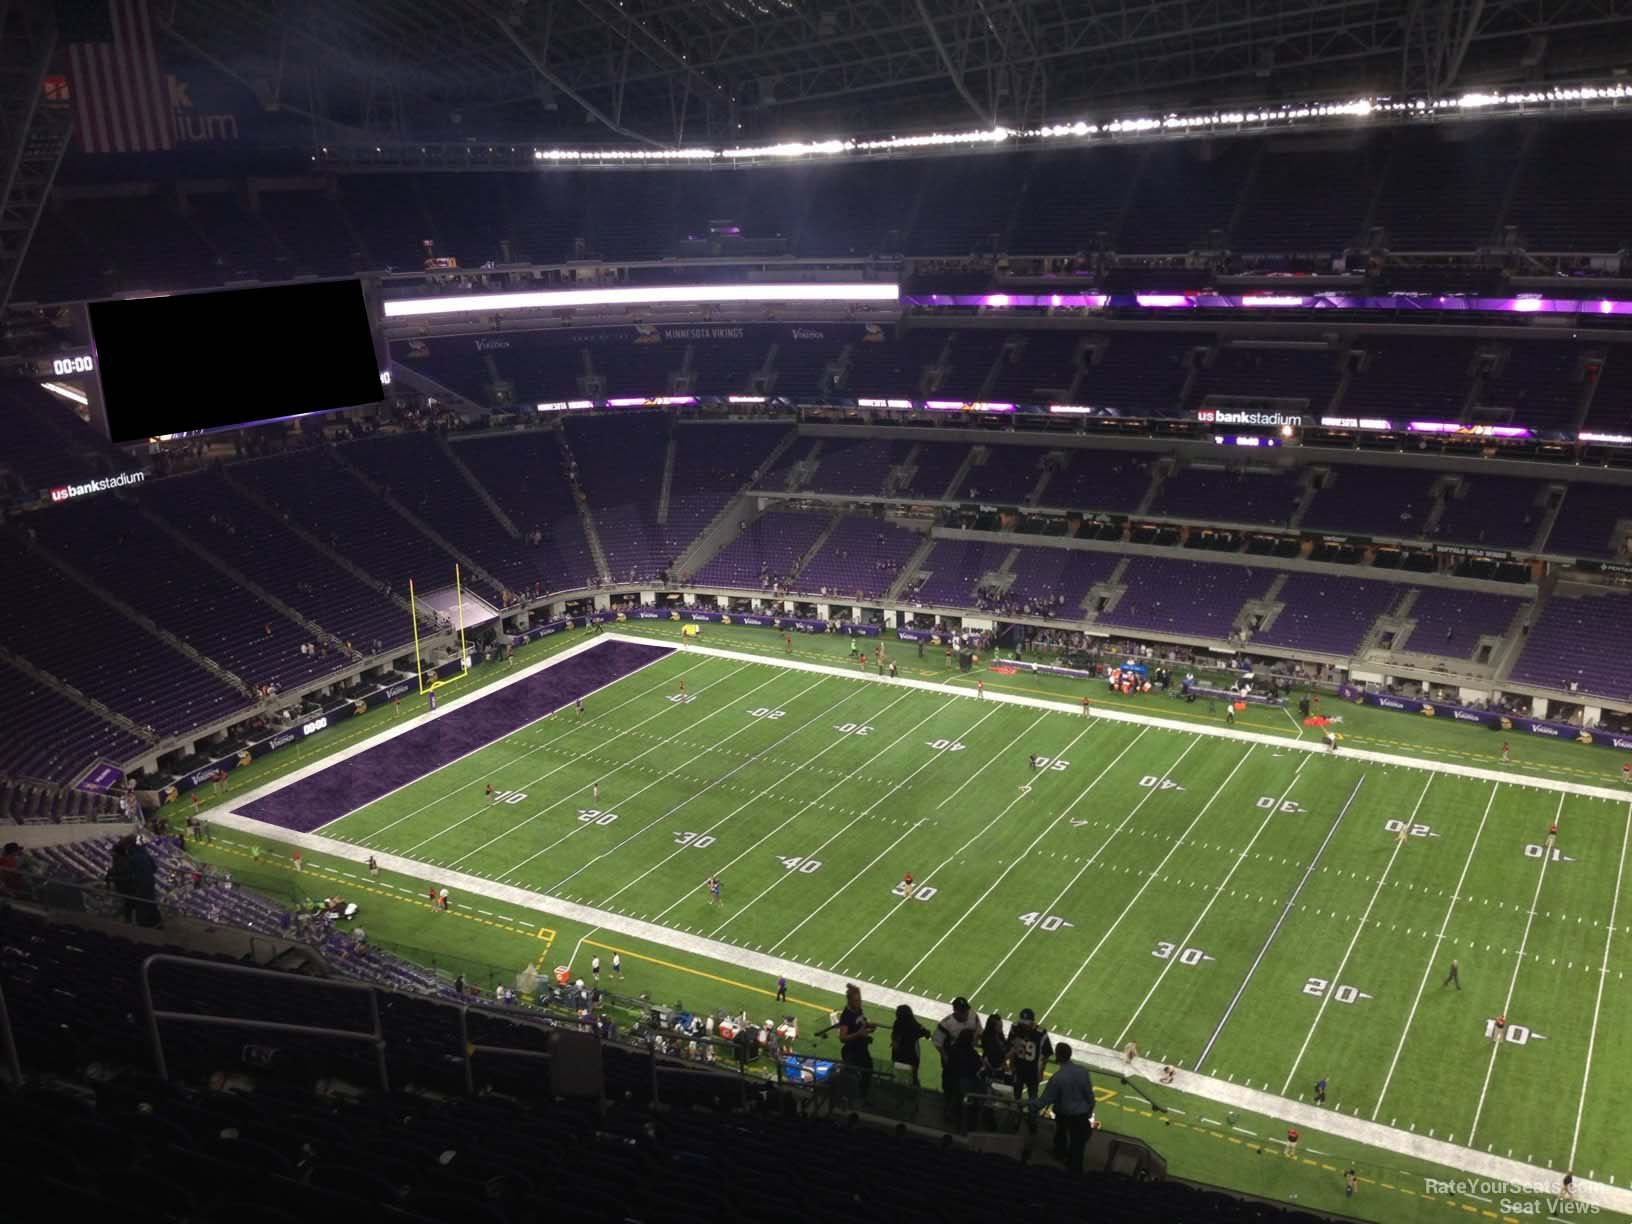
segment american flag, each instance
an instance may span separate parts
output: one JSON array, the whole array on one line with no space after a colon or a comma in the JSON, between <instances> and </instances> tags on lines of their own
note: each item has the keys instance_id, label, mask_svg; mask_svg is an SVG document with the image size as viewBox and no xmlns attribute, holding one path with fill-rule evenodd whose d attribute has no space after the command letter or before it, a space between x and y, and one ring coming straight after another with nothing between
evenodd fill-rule
<instances>
[{"instance_id":1,"label":"american flag","mask_svg":"<svg viewBox=\"0 0 1632 1224\"><path fill-rule=\"evenodd\" d=\"M101 27L111 34L111 41L75 42L68 45L68 70L77 131L82 151L89 153L149 152L173 148L173 120L167 82L156 55L148 0L106 0L106 24ZM96 17L103 16L98 3Z\"/></svg>"}]
</instances>

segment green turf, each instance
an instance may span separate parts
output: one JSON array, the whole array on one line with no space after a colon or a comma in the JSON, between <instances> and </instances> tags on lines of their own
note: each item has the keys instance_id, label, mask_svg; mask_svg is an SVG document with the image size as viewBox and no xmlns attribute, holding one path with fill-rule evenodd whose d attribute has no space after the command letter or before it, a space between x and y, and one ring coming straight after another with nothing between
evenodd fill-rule
<instances>
[{"instance_id":1,"label":"green turf","mask_svg":"<svg viewBox=\"0 0 1632 1224\"><path fill-rule=\"evenodd\" d=\"M325 835L652 921L935 999L967 992L981 1011L1036 1007L1052 1030L1113 1046L1132 1038L1150 1055L1207 1074L1297 1098L1326 1075L1334 1109L1550 1167L1625 1186L1632 1169L1617 1108L1629 1075L1612 1033L1627 1004L1623 944L1612 945L1591 1080L1581 1098L1599 976L1628 817L1627 805L1388 767L996 703L681 652L594 696L585 712L547 718L325 828ZM1504 1009L1528 1043L1486 1041L1485 1021ZM1556 816L1566 861L1531 857ZM1406 820L1429 831L1397 844L1387 821ZM1461 960L1461 992L1439 985L1452 956ZM724 903L712 905L701 884L712 873L724 880ZM907 870L919 884L912 900L893 891ZM1029 753L1069 763L1032 773ZM507 799L483 799L488 781Z\"/></svg>"}]
</instances>

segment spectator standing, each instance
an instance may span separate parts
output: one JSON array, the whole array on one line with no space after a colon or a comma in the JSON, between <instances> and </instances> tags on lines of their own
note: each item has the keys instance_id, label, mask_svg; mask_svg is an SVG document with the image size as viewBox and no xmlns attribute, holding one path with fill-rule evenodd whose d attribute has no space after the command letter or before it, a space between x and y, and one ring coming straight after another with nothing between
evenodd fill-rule
<instances>
[{"instance_id":1,"label":"spectator standing","mask_svg":"<svg viewBox=\"0 0 1632 1224\"><path fill-rule=\"evenodd\" d=\"M988 1081L995 1081L1004 1074L1008 1061L1008 1042L1000 1012L993 1011L987 1018L981 1038L982 1074Z\"/></svg>"},{"instance_id":2,"label":"spectator standing","mask_svg":"<svg viewBox=\"0 0 1632 1224\"><path fill-rule=\"evenodd\" d=\"M1094 1113L1095 1098L1091 1077L1087 1069L1073 1062L1071 1046L1062 1042L1054 1047L1057 1069L1048 1082L1038 1102L1038 1108L1053 1108L1055 1119L1054 1155L1072 1171L1081 1173L1083 1169L1083 1155L1091 1130L1095 1128Z\"/></svg>"},{"instance_id":3,"label":"spectator standing","mask_svg":"<svg viewBox=\"0 0 1632 1224\"><path fill-rule=\"evenodd\" d=\"M1020 1011L1017 1021L1009 1030L1008 1053L1014 1081L1016 1102L1028 1097L1034 1109L1037 1101L1042 1070L1052 1055L1052 1044L1045 1030L1036 1024L1035 1014L1031 1008Z\"/></svg>"},{"instance_id":4,"label":"spectator standing","mask_svg":"<svg viewBox=\"0 0 1632 1224\"><path fill-rule=\"evenodd\" d=\"M920 1023L909 1005L903 1004L897 1007L891 1031L891 1058L894 1065L910 1068L911 1082L916 1088L920 1083L920 1062L919 1043L932 1035Z\"/></svg>"},{"instance_id":5,"label":"spectator standing","mask_svg":"<svg viewBox=\"0 0 1632 1224\"><path fill-rule=\"evenodd\" d=\"M846 988L846 1004L838 1023L838 1033L841 1044L841 1063L859 1079L859 1098L865 1102L869 1093L872 1068L870 1045L875 1025L867 1021L863 1011L860 987L850 983Z\"/></svg>"},{"instance_id":6,"label":"spectator standing","mask_svg":"<svg viewBox=\"0 0 1632 1224\"><path fill-rule=\"evenodd\" d=\"M976 1090L981 1061L979 1042L982 1032L979 1020L973 1013L968 1000L960 996L954 1000L951 1013L937 1025L931 1040L942 1058L942 1090L948 1120L961 1127L964 1095Z\"/></svg>"}]
</instances>

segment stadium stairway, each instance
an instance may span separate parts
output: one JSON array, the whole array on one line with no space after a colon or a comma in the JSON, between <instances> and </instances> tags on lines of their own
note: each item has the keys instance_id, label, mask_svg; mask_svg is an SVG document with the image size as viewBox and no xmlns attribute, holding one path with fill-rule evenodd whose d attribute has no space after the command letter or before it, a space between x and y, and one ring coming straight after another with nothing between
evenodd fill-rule
<instances>
[{"instance_id":1,"label":"stadium stairway","mask_svg":"<svg viewBox=\"0 0 1632 1224\"><path fill-rule=\"evenodd\" d=\"M245 681L222 666L109 592L90 576L48 548L36 546L37 554L65 576L98 599L112 607L127 619L149 632L174 650L190 659L246 697L254 697L254 692Z\"/></svg>"},{"instance_id":2,"label":"stadium stairway","mask_svg":"<svg viewBox=\"0 0 1632 1224\"><path fill-rule=\"evenodd\" d=\"M813 557L817 555L844 517L843 509L834 513L822 531L800 557L788 576L790 585Z\"/></svg>"},{"instance_id":3,"label":"stadium stairway","mask_svg":"<svg viewBox=\"0 0 1632 1224\"><path fill-rule=\"evenodd\" d=\"M573 499L578 511L585 533L586 540L599 577L610 580L611 574L608 558L582 485L577 476L577 466L564 430L558 429L556 433L557 444L562 453L564 469L569 472Z\"/></svg>"},{"instance_id":4,"label":"stadium stairway","mask_svg":"<svg viewBox=\"0 0 1632 1224\"><path fill-rule=\"evenodd\" d=\"M411 511L392 494L374 481L342 453L343 447L333 447L329 452L336 464L381 501L458 562L463 571L465 584L473 587L478 581L496 592L509 589L507 584L499 580L451 541Z\"/></svg>"},{"instance_id":5,"label":"stadium stairway","mask_svg":"<svg viewBox=\"0 0 1632 1224\"><path fill-rule=\"evenodd\" d=\"M666 525L668 521L677 444L677 440L671 432L665 451L663 469L655 521L660 525Z\"/></svg>"},{"instance_id":6,"label":"stadium stairway","mask_svg":"<svg viewBox=\"0 0 1632 1224\"><path fill-rule=\"evenodd\" d=\"M338 651L337 658L345 658L346 644L343 638L328 630L318 623L303 616L287 603L205 548L192 536L184 532L157 514L147 505L138 503L138 512L159 531L169 537L183 550L192 554L289 620L299 625L316 640L325 640Z\"/></svg>"},{"instance_id":7,"label":"stadium stairway","mask_svg":"<svg viewBox=\"0 0 1632 1224\"><path fill-rule=\"evenodd\" d=\"M902 566L897 577L885 594L885 600L894 602L901 600L905 591L922 577L921 569L937 541L932 533L927 535L922 543L914 553Z\"/></svg>"},{"instance_id":8,"label":"stadium stairway","mask_svg":"<svg viewBox=\"0 0 1632 1224\"><path fill-rule=\"evenodd\" d=\"M439 450L445 455L451 465L512 539L520 540L522 533L474 473L457 454L444 436L437 433L435 440Z\"/></svg>"},{"instance_id":9,"label":"stadium stairway","mask_svg":"<svg viewBox=\"0 0 1632 1224\"><path fill-rule=\"evenodd\" d=\"M148 744L158 744L159 738L153 731L37 666L27 659L0 645L0 663L6 663L38 682L50 688L68 700Z\"/></svg>"}]
</instances>

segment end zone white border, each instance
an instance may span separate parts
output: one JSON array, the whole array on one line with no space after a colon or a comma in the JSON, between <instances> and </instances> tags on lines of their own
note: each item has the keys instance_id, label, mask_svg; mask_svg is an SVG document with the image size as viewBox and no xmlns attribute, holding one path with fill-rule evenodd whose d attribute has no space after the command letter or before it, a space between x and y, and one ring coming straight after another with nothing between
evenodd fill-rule
<instances>
[{"instance_id":1,"label":"end zone white border","mask_svg":"<svg viewBox=\"0 0 1632 1224\"><path fill-rule=\"evenodd\" d=\"M1297 1101L1189 1071L1180 1071L1175 1087L1214 1102L1247 1111L1527 1189L1556 1184L1561 1173ZM409 876L434 877L440 886L676 949L773 978L782 975L841 998L849 980L840 975L638 919L375 850L373 857L386 869ZM595 636L526 668L512 679L487 685L430 714L420 716L244 795L238 802L249 802L461 706L609 640L651 645L653 638L612 632ZM1550 791L1626 801L1626 794L1602 787L1582 787L1498 771L1359 750L1342 750L1341 757ZM675 651L947 694L946 684L906 678L890 679L853 669L687 644ZM1324 745L1228 728L1213 728L1150 715L1095 710L1091 717L1312 753L1326 753ZM316 833L298 833L226 810L217 810L208 818L219 826L271 837L305 849L362 861L368 856L357 847ZM1576 1200L1632 1216L1632 1190L1577 1178ZM950 1004L863 982L865 996L887 1008L906 1003L919 1015L939 1016ZM1079 705L1018 695L951 690L970 700L983 700L1082 716ZM1107 1070L1127 1066L1121 1052L1061 1033ZM1162 1064L1140 1057L1134 1070L1153 1081L1160 1076Z\"/></svg>"}]
</instances>

